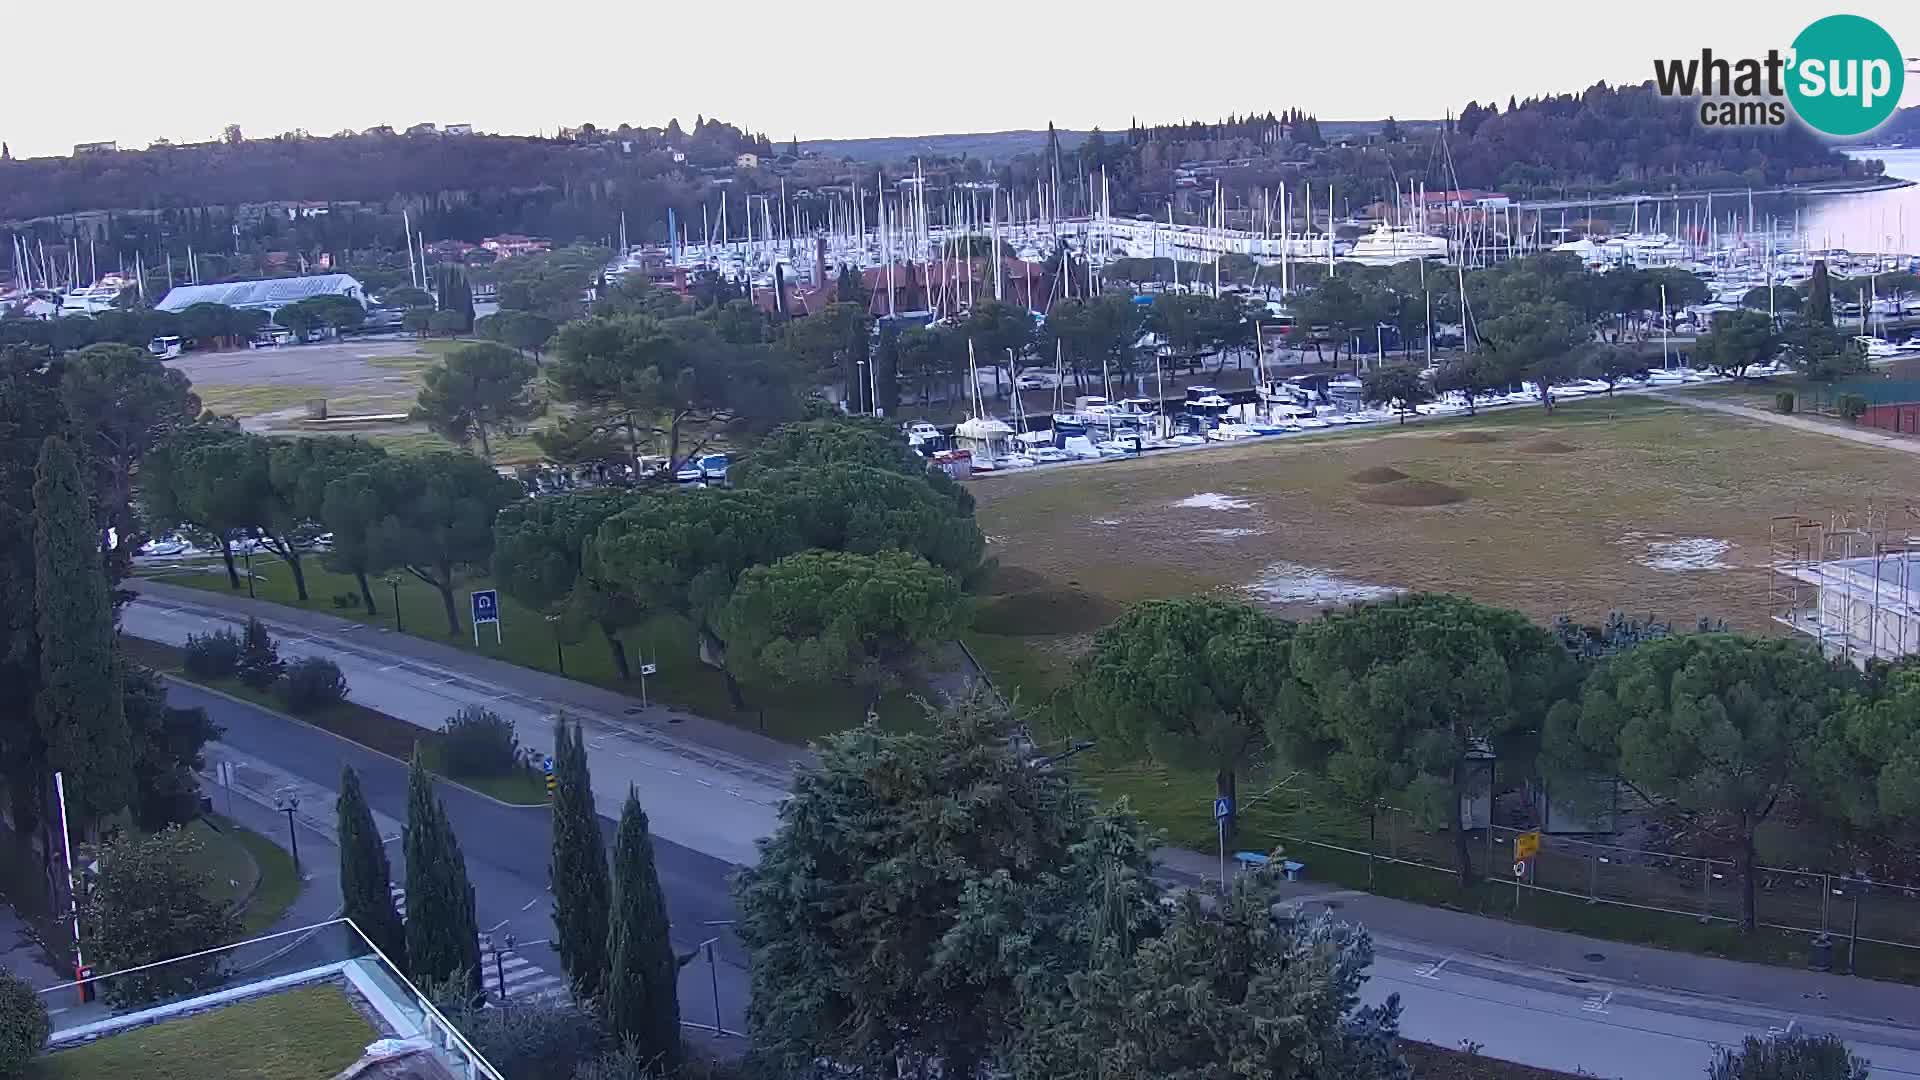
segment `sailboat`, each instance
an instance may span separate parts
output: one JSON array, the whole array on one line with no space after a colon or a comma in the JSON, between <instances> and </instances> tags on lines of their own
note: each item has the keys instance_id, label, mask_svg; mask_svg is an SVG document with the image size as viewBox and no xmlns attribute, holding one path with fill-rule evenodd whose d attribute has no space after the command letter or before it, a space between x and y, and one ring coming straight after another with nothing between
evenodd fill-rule
<instances>
[{"instance_id":1,"label":"sailboat","mask_svg":"<svg viewBox=\"0 0 1920 1080\"><path fill-rule=\"evenodd\" d=\"M1007 457L1012 429L1005 423L986 415L980 393L977 365L972 338L968 342L968 369L971 392L972 415L954 428L955 448L969 451L972 459L972 469L977 472L994 470Z\"/></svg>"}]
</instances>

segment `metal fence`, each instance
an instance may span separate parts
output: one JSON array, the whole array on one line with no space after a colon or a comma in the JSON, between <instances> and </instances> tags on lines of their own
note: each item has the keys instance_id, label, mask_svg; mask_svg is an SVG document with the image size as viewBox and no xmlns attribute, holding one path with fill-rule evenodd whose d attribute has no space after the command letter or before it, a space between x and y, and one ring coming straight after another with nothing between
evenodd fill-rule
<instances>
[{"instance_id":1,"label":"metal fence","mask_svg":"<svg viewBox=\"0 0 1920 1080\"><path fill-rule=\"evenodd\" d=\"M1738 868L1732 861L1662 853L1565 836L1543 835L1538 853L1524 868L1524 877L1515 876L1514 838L1525 830L1497 827L1469 831L1468 853L1475 872L1487 880L1507 882L1520 890L1571 897L1591 903L1617 905L1717 922L1738 922L1742 898ZM1809 934L1858 935L1859 941L1920 950L1920 886L1891 884L1858 877L1756 866L1756 917L1762 926ZM1366 860L1368 864L1383 863L1448 874L1456 873L1453 835L1419 828L1405 811L1385 810L1375 817L1373 851L1312 838L1275 834L1283 842Z\"/></svg>"}]
</instances>

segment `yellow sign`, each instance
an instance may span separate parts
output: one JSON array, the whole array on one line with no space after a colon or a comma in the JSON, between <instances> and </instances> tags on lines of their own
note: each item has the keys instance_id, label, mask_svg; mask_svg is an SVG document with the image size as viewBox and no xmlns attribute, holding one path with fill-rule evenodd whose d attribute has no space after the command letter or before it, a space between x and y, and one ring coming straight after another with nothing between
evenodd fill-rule
<instances>
[{"instance_id":1,"label":"yellow sign","mask_svg":"<svg viewBox=\"0 0 1920 1080\"><path fill-rule=\"evenodd\" d=\"M1540 849L1541 835L1538 830L1518 834L1515 838L1514 847L1514 853L1516 860L1524 861L1536 857Z\"/></svg>"}]
</instances>

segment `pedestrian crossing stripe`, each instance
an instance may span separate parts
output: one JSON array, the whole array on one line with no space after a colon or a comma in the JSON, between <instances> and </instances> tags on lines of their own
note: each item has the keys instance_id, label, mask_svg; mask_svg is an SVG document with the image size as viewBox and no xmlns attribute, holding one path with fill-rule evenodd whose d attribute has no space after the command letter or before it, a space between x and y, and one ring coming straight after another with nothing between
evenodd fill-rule
<instances>
[{"instance_id":1,"label":"pedestrian crossing stripe","mask_svg":"<svg viewBox=\"0 0 1920 1080\"><path fill-rule=\"evenodd\" d=\"M568 997L569 990L566 980L549 972L521 956L511 953L496 957L497 950L486 944L481 951L482 987L487 997L487 1007L494 1007L499 1003L503 979L506 988L505 997L510 1001L532 1001ZM389 886L397 913L405 920L406 914L406 890L399 886Z\"/></svg>"}]
</instances>

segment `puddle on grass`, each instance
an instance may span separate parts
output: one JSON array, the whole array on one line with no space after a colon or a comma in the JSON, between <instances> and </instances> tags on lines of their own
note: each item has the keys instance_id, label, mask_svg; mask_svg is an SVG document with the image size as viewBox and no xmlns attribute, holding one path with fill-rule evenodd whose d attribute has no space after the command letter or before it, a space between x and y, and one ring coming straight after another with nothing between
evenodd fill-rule
<instances>
[{"instance_id":1,"label":"puddle on grass","mask_svg":"<svg viewBox=\"0 0 1920 1080\"><path fill-rule=\"evenodd\" d=\"M1207 539L1228 540L1263 534L1263 530L1257 529L1240 527L1242 528L1210 528L1198 530L1198 535Z\"/></svg>"},{"instance_id":2,"label":"puddle on grass","mask_svg":"<svg viewBox=\"0 0 1920 1080\"><path fill-rule=\"evenodd\" d=\"M1091 524L1102 527L1117 527L1123 524L1120 520L1111 518L1097 518L1092 520Z\"/></svg>"},{"instance_id":3,"label":"puddle on grass","mask_svg":"<svg viewBox=\"0 0 1920 1080\"><path fill-rule=\"evenodd\" d=\"M1662 534L1627 533L1619 543L1629 545L1644 542L1645 552L1635 558L1634 562L1651 569L1671 573L1683 573L1732 569L1732 564L1724 560L1732 545L1726 541L1708 537L1674 537Z\"/></svg>"},{"instance_id":4,"label":"puddle on grass","mask_svg":"<svg viewBox=\"0 0 1920 1080\"><path fill-rule=\"evenodd\" d=\"M1344 604L1384 599L1405 591L1397 587L1365 582L1341 576L1331 571L1295 563L1283 561L1269 564L1256 579L1244 588L1259 600L1278 605L1307 603L1312 604Z\"/></svg>"},{"instance_id":5,"label":"puddle on grass","mask_svg":"<svg viewBox=\"0 0 1920 1080\"><path fill-rule=\"evenodd\" d=\"M1227 510L1236 511L1253 509L1253 503L1248 500L1215 492L1207 492L1193 495L1175 502L1173 507L1187 509Z\"/></svg>"}]
</instances>

